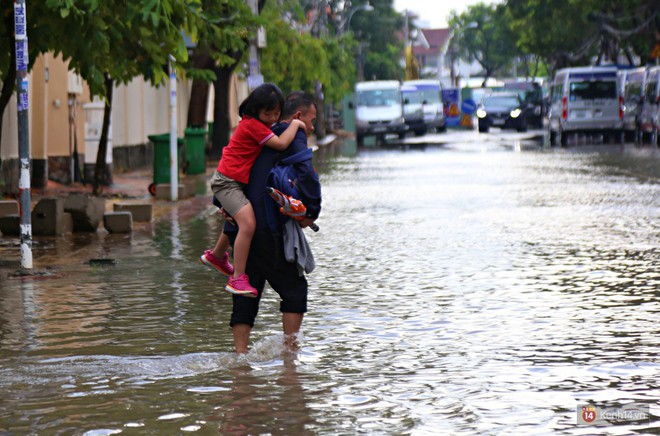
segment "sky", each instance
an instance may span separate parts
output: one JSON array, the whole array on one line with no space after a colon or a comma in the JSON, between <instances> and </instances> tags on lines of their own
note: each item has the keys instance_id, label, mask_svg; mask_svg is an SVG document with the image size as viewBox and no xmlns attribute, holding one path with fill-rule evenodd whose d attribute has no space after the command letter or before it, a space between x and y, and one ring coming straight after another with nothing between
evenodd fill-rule
<instances>
[{"instance_id":1,"label":"sky","mask_svg":"<svg viewBox=\"0 0 660 436\"><path fill-rule=\"evenodd\" d=\"M481 3L494 3L494 0L394 0L394 4L395 10L402 12L406 9L415 13L420 16L419 23L420 27L441 28L447 27L447 18L452 10L456 9L459 13L463 11L470 5Z\"/></svg>"}]
</instances>

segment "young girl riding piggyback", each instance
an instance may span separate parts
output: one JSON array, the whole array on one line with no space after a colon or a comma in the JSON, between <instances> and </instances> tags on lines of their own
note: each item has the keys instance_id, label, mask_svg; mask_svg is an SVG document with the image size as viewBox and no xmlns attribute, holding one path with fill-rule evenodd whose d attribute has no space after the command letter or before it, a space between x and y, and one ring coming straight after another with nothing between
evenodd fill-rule
<instances>
[{"instance_id":1,"label":"young girl riding piggyback","mask_svg":"<svg viewBox=\"0 0 660 436\"><path fill-rule=\"evenodd\" d=\"M244 193L244 189L248 183L252 166L264 145L280 151L286 149L293 140L299 127L305 128L305 124L299 120L294 120L290 125L279 137L270 130L270 126L279 121L284 101L284 94L275 84L265 83L254 89L238 108L241 119L228 144L223 150L221 159L211 180L211 187L215 197L221 204L227 214L231 215L238 226L238 231L233 248L234 266L230 263L227 251L230 244L228 236L222 232L213 250L206 250L200 259L203 264L215 268L230 278L225 288L228 292L249 297L258 297L258 291L250 285L249 278L245 273L247 259L256 224L253 208Z\"/></svg>"}]
</instances>

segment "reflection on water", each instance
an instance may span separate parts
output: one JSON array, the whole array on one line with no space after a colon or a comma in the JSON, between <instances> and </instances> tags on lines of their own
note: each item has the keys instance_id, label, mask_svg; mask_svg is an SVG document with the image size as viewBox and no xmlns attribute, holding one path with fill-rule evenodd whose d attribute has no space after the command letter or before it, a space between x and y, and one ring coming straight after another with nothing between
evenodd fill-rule
<instances>
[{"instance_id":1,"label":"reflection on water","mask_svg":"<svg viewBox=\"0 0 660 436\"><path fill-rule=\"evenodd\" d=\"M99 435L118 433L287 434L590 434L592 429L576 426L576 405L591 402L612 407L633 402L651 405L652 422L624 422L596 433L647 434L658 432L659 373L657 328L660 297L660 199L658 150L617 146L567 149L458 143L414 149L361 150L346 157L329 148L316 155L325 191L320 233L307 232L319 266L310 277L312 295L299 353L291 355L283 349L277 300L270 292L265 298L248 356L235 357L229 327L230 297L223 292L224 278L198 264L198 255L215 241L221 225L205 199L172 211L149 227L119 238L99 235L48 240L36 249L35 265L55 265L47 277L0 279L0 423L0 428L12 434L69 433ZM115 258L117 264L100 268L80 261L92 258Z\"/></svg>"}]
</instances>

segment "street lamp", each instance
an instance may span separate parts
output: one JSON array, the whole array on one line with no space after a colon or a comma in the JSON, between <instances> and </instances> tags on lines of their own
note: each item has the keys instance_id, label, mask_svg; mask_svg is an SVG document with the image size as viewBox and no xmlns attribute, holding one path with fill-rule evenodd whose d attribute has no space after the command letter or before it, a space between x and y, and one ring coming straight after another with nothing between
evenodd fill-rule
<instances>
[{"instance_id":1,"label":"street lamp","mask_svg":"<svg viewBox=\"0 0 660 436\"><path fill-rule=\"evenodd\" d=\"M461 36L466 30L470 30L479 28L479 23L473 21L468 23L464 26L460 28L451 30L449 37L448 51L450 56L450 78L452 86L459 86L458 79L459 79L455 71L455 66L457 58L457 54L456 39ZM442 71L442 67L439 67L440 71ZM454 30L458 30L457 32Z\"/></svg>"},{"instance_id":2,"label":"street lamp","mask_svg":"<svg viewBox=\"0 0 660 436\"><path fill-rule=\"evenodd\" d=\"M349 11L344 21L341 22L338 28L337 36L343 35L349 28L350 22L354 14L359 11L364 11L369 12L374 10L374 8L367 0L367 3L349 9ZM363 80L363 53L362 51L364 43L361 41L358 42L357 67L357 75L358 81Z\"/></svg>"},{"instance_id":3,"label":"street lamp","mask_svg":"<svg viewBox=\"0 0 660 436\"><path fill-rule=\"evenodd\" d=\"M350 9L345 21L341 25L338 33L341 34L345 33L349 28L350 21L354 14L360 10L369 11L373 11L374 7L367 2L366 4L360 5Z\"/></svg>"}]
</instances>

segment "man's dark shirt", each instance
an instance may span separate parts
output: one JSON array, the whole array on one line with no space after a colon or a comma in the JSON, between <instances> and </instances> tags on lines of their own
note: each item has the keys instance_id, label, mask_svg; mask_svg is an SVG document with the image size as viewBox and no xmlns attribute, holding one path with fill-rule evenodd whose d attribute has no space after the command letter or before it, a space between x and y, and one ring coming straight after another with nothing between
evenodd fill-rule
<instances>
[{"instance_id":1,"label":"man's dark shirt","mask_svg":"<svg viewBox=\"0 0 660 436\"><path fill-rule=\"evenodd\" d=\"M302 129L298 129L294 139L285 151L279 152L266 145L252 166L249 182L245 191L246 195L254 210L256 222L256 234L269 231L266 219L266 184L269 173L278 159L285 158L308 148L306 132ZM314 219L318 218L321 208L321 188L318 177L310 160L295 165L299 175L298 180L298 188L301 194L301 200L307 209L307 217ZM289 125L284 123L279 123L271 127L274 133L280 136ZM228 223L225 226L225 233L236 232L236 227Z\"/></svg>"}]
</instances>

